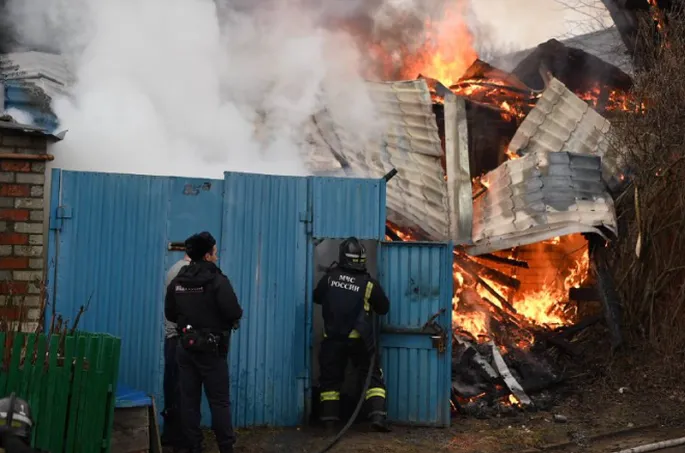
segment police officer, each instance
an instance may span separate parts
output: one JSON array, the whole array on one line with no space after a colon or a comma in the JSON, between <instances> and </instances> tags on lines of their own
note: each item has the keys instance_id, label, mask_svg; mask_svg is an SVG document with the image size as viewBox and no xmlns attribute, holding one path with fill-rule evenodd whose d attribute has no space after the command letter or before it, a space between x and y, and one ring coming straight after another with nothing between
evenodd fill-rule
<instances>
[{"instance_id":1,"label":"police officer","mask_svg":"<svg viewBox=\"0 0 685 453\"><path fill-rule=\"evenodd\" d=\"M332 268L318 283L314 293L314 303L321 304L324 323L324 337L320 352L320 383L321 419L330 431L339 420L340 400L340 391L343 384L348 358L361 373L366 373L369 368L371 357L376 347L372 324L371 311L384 316L389 310L389 301L379 283L369 275L366 269L366 251L362 244L355 237L350 237L339 246L338 266ZM381 370L376 363L373 367L370 386L364 395L367 413L374 429L383 432L389 431L386 419L386 392Z\"/></svg>"},{"instance_id":2,"label":"police officer","mask_svg":"<svg viewBox=\"0 0 685 453\"><path fill-rule=\"evenodd\" d=\"M30 407L25 400L18 398L12 392L11 396L0 399L0 446L6 453L33 453L36 451L30 447L30 442L33 425Z\"/></svg>"},{"instance_id":3,"label":"police officer","mask_svg":"<svg viewBox=\"0 0 685 453\"><path fill-rule=\"evenodd\" d=\"M171 282L167 289L165 304L165 315L168 320L176 323L179 331L179 346L177 350L181 396L181 416L187 452L197 453L202 451L202 433L200 429L201 414L200 409L203 384L212 415L212 425L217 441L220 453L231 453L236 439L232 426L230 408L228 364L229 343L231 330L236 329L242 314L242 310L229 280L215 264L218 258L215 239L207 231L186 239L186 252L191 261Z\"/></svg>"},{"instance_id":4,"label":"police officer","mask_svg":"<svg viewBox=\"0 0 685 453\"><path fill-rule=\"evenodd\" d=\"M176 357L176 351L178 343L178 333L176 324L165 318L164 369L163 383L164 399L164 409L162 412L164 419L164 429L161 439L162 445L167 446L176 446L183 442L182 429L180 423L179 403L180 395L178 368ZM183 258L175 263L168 271L166 277L166 288L170 284L173 279L179 274L180 270L189 264L191 261L187 254Z\"/></svg>"}]
</instances>

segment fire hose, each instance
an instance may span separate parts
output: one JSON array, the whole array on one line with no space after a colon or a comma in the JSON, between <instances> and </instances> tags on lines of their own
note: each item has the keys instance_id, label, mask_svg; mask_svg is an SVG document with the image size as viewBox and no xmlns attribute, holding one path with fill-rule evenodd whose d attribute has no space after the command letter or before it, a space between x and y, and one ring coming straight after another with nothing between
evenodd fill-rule
<instances>
[{"instance_id":1,"label":"fire hose","mask_svg":"<svg viewBox=\"0 0 685 453\"><path fill-rule=\"evenodd\" d=\"M377 355L378 347L378 340L376 332L376 315L372 313L372 318L371 322L372 326L373 336L375 343L374 351L370 358L370 362L362 392L356 407L354 411L347 422L334 438L330 440L328 444L322 449L315 453L323 453L327 452L338 443L340 439L344 436L356 419L362 407L365 400L365 395L369 388Z\"/></svg>"}]
</instances>

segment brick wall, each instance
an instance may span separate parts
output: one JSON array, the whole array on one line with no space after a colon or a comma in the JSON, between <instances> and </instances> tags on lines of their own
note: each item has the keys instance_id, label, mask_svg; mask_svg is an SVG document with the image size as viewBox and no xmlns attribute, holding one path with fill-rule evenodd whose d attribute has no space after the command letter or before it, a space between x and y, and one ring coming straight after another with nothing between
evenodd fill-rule
<instances>
[{"instance_id":1,"label":"brick wall","mask_svg":"<svg viewBox=\"0 0 685 453\"><path fill-rule=\"evenodd\" d=\"M23 309L25 320L34 326L39 315L41 284L44 280L45 259L44 238L44 192L46 161L49 157L47 153L47 139L43 136L5 128L0 124L0 318L17 320Z\"/></svg>"}]
</instances>

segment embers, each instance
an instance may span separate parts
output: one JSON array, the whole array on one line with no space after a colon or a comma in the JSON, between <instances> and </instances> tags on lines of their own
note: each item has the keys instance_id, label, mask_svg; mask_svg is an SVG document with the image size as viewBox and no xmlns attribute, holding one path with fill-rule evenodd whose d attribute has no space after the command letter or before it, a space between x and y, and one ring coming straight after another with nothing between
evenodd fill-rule
<instances>
[{"instance_id":1,"label":"embers","mask_svg":"<svg viewBox=\"0 0 685 453\"><path fill-rule=\"evenodd\" d=\"M451 402L454 410L463 415L484 418L513 414L523 410L546 410L556 403L556 399L551 391L552 387L563 382L561 374L552 366L542 354L537 355L532 352L515 349L504 353L492 342L477 344L455 334L453 346L452 389Z\"/></svg>"}]
</instances>

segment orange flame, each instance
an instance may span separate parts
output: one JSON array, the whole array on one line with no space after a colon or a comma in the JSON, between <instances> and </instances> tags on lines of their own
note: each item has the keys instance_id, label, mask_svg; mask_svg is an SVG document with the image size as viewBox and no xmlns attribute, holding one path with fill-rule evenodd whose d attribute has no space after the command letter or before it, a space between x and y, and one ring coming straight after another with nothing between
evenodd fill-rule
<instances>
[{"instance_id":1,"label":"orange flame","mask_svg":"<svg viewBox=\"0 0 685 453\"><path fill-rule=\"evenodd\" d=\"M520 279L522 285L520 290L515 291L480 275L480 278L504 300L508 300L515 311L517 319L527 324L550 328L569 324L574 320L575 310L567 305L569 289L580 286L588 276L589 266L589 258L586 240L580 234L562 237L556 237L543 242L522 248L530 257L529 262L531 270L519 269L510 273L511 277ZM486 299L500 309L504 309L503 304L483 285L472 282L455 266L455 282L458 286L453 302L454 313L453 328L467 332L475 338L490 339L490 312L483 310L474 310L473 307L479 305L478 298ZM499 271L504 273L505 269L500 266Z\"/></svg>"},{"instance_id":2,"label":"orange flame","mask_svg":"<svg viewBox=\"0 0 685 453\"><path fill-rule=\"evenodd\" d=\"M464 19L467 6L465 0L459 0L449 7L445 12L442 20L435 22L428 20L426 24L426 39L423 45L410 57L404 61L403 77L415 78L420 74L427 75L438 80L447 86L453 85L473 63L477 58L477 53L473 47L473 37Z\"/></svg>"},{"instance_id":3,"label":"orange flame","mask_svg":"<svg viewBox=\"0 0 685 453\"><path fill-rule=\"evenodd\" d=\"M473 38L465 20L468 4L467 0L456 0L443 13L442 17L438 20L427 19L425 23L423 41L416 49L410 49L404 46L399 51L401 55L401 61L397 61L398 57L397 52L386 48L382 42L370 44L370 51L377 63L376 71L382 73L382 79L387 80L396 78L408 80L416 79L420 75L429 76L448 86L459 79L477 58L477 53L473 46Z\"/></svg>"}]
</instances>

